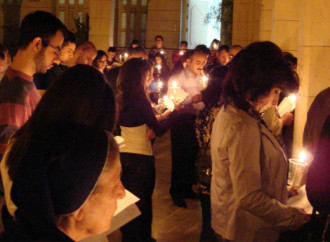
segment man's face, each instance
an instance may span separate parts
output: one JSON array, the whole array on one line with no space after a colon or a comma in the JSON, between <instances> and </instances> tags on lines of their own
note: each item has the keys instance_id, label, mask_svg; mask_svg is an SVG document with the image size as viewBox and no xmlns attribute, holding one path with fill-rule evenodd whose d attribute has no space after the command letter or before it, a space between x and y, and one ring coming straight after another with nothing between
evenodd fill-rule
<instances>
[{"instance_id":1,"label":"man's face","mask_svg":"<svg viewBox=\"0 0 330 242\"><path fill-rule=\"evenodd\" d=\"M223 50L217 54L217 58L219 62L219 64L223 66L227 65L227 64L229 61L229 53L225 50Z\"/></svg>"},{"instance_id":2,"label":"man's face","mask_svg":"<svg viewBox=\"0 0 330 242\"><path fill-rule=\"evenodd\" d=\"M116 54L116 52L108 52L108 61L111 62L112 62Z\"/></svg>"},{"instance_id":3,"label":"man's face","mask_svg":"<svg viewBox=\"0 0 330 242\"><path fill-rule=\"evenodd\" d=\"M186 43L182 43L180 47L181 50L187 50L187 46Z\"/></svg>"},{"instance_id":4,"label":"man's face","mask_svg":"<svg viewBox=\"0 0 330 242\"><path fill-rule=\"evenodd\" d=\"M75 50L76 46L76 44L71 42L68 43L61 49L59 58L61 62L61 63L65 64L68 61L73 58L73 54Z\"/></svg>"},{"instance_id":5,"label":"man's face","mask_svg":"<svg viewBox=\"0 0 330 242\"><path fill-rule=\"evenodd\" d=\"M41 48L34 58L34 60L36 67L36 72L39 73L46 73L48 69L52 68L54 63L59 61L59 55L64 39L64 37L62 31L58 30L54 36L50 38L48 42L46 47Z\"/></svg>"},{"instance_id":6,"label":"man's face","mask_svg":"<svg viewBox=\"0 0 330 242\"><path fill-rule=\"evenodd\" d=\"M80 55L77 59L77 63L75 64L84 64L89 65L91 66L93 61L95 58L97 54L96 50L92 48L88 49L84 51L80 51Z\"/></svg>"},{"instance_id":7,"label":"man's face","mask_svg":"<svg viewBox=\"0 0 330 242\"><path fill-rule=\"evenodd\" d=\"M201 74L202 74L203 70L204 67L207 61L207 55L203 54L204 53L199 53L197 52L191 57L192 58L187 60L187 67L190 71L196 75Z\"/></svg>"},{"instance_id":8,"label":"man's face","mask_svg":"<svg viewBox=\"0 0 330 242\"><path fill-rule=\"evenodd\" d=\"M163 42L164 41L160 38L156 38L155 43L156 43L156 47L159 49L162 48Z\"/></svg>"}]
</instances>

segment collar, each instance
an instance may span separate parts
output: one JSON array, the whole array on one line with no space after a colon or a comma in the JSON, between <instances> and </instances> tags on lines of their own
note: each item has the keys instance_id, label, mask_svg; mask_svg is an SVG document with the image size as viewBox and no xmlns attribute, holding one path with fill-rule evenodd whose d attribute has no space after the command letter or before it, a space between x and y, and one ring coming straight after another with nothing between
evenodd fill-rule
<instances>
[{"instance_id":1,"label":"collar","mask_svg":"<svg viewBox=\"0 0 330 242\"><path fill-rule=\"evenodd\" d=\"M6 75L7 75L9 79L13 79L16 76L18 76L23 79L30 82L33 82L33 77L26 74L22 72L15 70L10 67L8 67L8 69L6 71Z\"/></svg>"},{"instance_id":2,"label":"collar","mask_svg":"<svg viewBox=\"0 0 330 242\"><path fill-rule=\"evenodd\" d=\"M189 67L185 67L184 70L185 77L188 79L197 79L202 77L202 76L201 74L197 74L196 76L187 68Z\"/></svg>"}]
</instances>

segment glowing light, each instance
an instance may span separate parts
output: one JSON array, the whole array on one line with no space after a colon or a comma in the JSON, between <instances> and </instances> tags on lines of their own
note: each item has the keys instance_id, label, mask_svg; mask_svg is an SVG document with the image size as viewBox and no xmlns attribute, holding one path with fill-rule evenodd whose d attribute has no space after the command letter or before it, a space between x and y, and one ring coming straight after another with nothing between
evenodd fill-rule
<instances>
[{"instance_id":1,"label":"glowing light","mask_svg":"<svg viewBox=\"0 0 330 242\"><path fill-rule=\"evenodd\" d=\"M168 96L165 95L163 98L164 101L167 101L168 100Z\"/></svg>"},{"instance_id":2,"label":"glowing light","mask_svg":"<svg viewBox=\"0 0 330 242\"><path fill-rule=\"evenodd\" d=\"M161 49L160 54L162 54L163 56L164 52L163 49L162 51Z\"/></svg>"},{"instance_id":3,"label":"glowing light","mask_svg":"<svg viewBox=\"0 0 330 242\"><path fill-rule=\"evenodd\" d=\"M128 53L124 53L124 57L127 58L128 57Z\"/></svg>"},{"instance_id":4,"label":"glowing light","mask_svg":"<svg viewBox=\"0 0 330 242\"><path fill-rule=\"evenodd\" d=\"M176 81L173 81L172 86L173 88L177 88L177 84L178 85Z\"/></svg>"},{"instance_id":5,"label":"glowing light","mask_svg":"<svg viewBox=\"0 0 330 242\"><path fill-rule=\"evenodd\" d=\"M300 161L305 162L307 157L307 154L303 151L299 153L299 159Z\"/></svg>"},{"instance_id":6,"label":"glowing light","mask_svg":"<svg viewBox=\"0 0 330 242\"><path fill-rule=\"evenodd\" d=\"M287 97L291 100L289 101L296 102L296 95L292 94Z\"/></svg>"},{"instance_id":7,"label":"glowing light","mask_svg":"<svg viewBox=\"0 0 330 242\"><path fill-rule=\"evenodd\" d=\"M157 64L159 65L156 65L156 67L158 70L159 72L161 69L161 65Z\"/></svg>"},{"instance_id":8,"label":"glowing light","mask_svg":"<svg viewBox=\"0 0 330 242\"><path fill-rule=\"evenodd\" d=\"M160 80L158 83L158 87L161 88L163 87L163 84Z\"/></svg>"},{"instance_id":9,"label":"glowing light","mask_svg":"<svg viewBox=\"0 0 330 242\"><path fill-rule=\"evenodd\" d=\"M215 42L213 45L213 49L217 49L217 44Z\"/></svg>"},{"instance_id":10,"label":"glowing light","mask_svg":"<svg viewBox=\"0 0 330 242\"><path fill-rule=\"evenodd\" d=\"M178 53L182 56L184 53L185 52L181 51Z\"/></svg>"}]
</instances>

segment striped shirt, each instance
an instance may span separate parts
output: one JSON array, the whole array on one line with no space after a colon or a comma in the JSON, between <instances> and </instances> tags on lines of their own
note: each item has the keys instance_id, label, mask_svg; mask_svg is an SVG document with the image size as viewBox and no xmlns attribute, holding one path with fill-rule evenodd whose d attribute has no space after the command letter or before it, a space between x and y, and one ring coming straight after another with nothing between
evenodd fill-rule
<instances>
[{"instance_id":1,"label":"striped shirt","mask_svg":"<svg viewBox=\"0 0 330 242\"><path fill-rule=\"evenodd\" d=\"M40 99L40 96L33 82L33 78L21 72L16 71L10 68L8 68L5 75L0 83L0 159L1 159L6 149L9 138L22 126L23 126L32 114L36 107Z\"/></svg>"}]
</instances>

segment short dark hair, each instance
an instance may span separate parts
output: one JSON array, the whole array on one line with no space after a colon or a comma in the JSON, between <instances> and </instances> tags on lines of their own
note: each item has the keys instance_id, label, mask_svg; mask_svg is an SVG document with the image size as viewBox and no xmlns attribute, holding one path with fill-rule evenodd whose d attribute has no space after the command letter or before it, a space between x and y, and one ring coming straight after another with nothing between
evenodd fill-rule
<instances>
[{"instance_id":1,"label":"short dark hair","mask_svg":"<svg viewBox=\"0 0 330 242\"><path fill-rule=\"evenodd\" d=\"M109 46L111 47L108 48L108 52L116 52L118 50L114 47Z\"/></svg>"},{"instance_id":2,"label":"short dark hair","mask_svg":"<svg viewBox=\"0 0 330 242\"><path fill-rule=\"evenodd\" d=\"M139 46L135 48L129 48L128 53L129 51L129 56L131 56L141 52L144 52L147 56L147 52L143 47Z\"/></svg>"},{"instance_id":3,"label":"short dark hair","mask_svg":"<svg viewBox=\"0 0 330 242\"><path fill-rule=\"evenodd\" d=\"M197 45L195 48L195 50L198 50L202 52L207 55L210 55L211 53L210 49L205 45L204 45L200 44L202 45Z\"/></svg>"},{"instance_id":4,"label":"short dark hair","mask_svg":"<svg viewBox=\"0 0 330 242\"><path fill-rule=\"evenodd\" d=\"M224 50L227 52L229 52L229 48L230 49L228 45L221 45L218 50L218 54L219 53Z\"/></svg>"},{"instance_id":5,"label":"short dark hair","mask_svg":"<svg viewBox=\"0 0 330 242\"><path fill-rule=\"evenodd\" d=\"M299 79L296 73L291 71L290 67L284 59L281 49L273 43L268 41L256 42L251 44L237 54L232 61L231 65L224 81L223 92L221 99L221 103L225 105L230 104L232 101L237 107L246 111L251 107L247 99L247 94L249 94L249 100L252 102L256 101L260 97L268 95L272 87L278 87L284 91L297 91L299 86Z\"/></svg>"},{"instance_id":6,"label":"short dark hair","mask_svg":"<svg viewBox=\"0 0 330 242\"><path fill-rule=\"evenodd\" d=\"M42 11L37 11L26 15L22 22L20 30L19 44L19 48L26 48L36 37L40 37L43 41L44 46L48 42L51 37L55 35L59 29L64 35L66 28L60 20L50 13Z\"/></svg>"},{"instance_id":7,"label":"short dark hair","mask_svg":"<svg viewBox=\"0 0 330 242\"><path fill-rule=\"evenodd\" d=\"M154 39L156 42L157 38L160 38L163 42L164 40L164 38L160 35L156 35Z\"/></svg>"},{"instance_id":8,"label":"short dark hair","mask_svg":"<svg viewBox=\"0 0 330 242\"><path fill-rule=\"evenodd\" d=\"M63 44L63 47L69 44L69 43L73 43L76 44L76 38L74 34L72 34L74 33L68 30L66 30L65 37Z\"/></svg>"},{"instance_id":9,"label":"short dark hair","mask_svg":"<svg viewBox=\"0 0 330 242\"><path fill-rule=\"evenodd\" d=\"M130 47L131 49L133 45L134 44L135 44L139 46L140 46L140 44L138 40L135 39L131 42Z\"/></svg>"},{"instance_id":10,"label":"short dark hair","mask_svg":"<svg viewBox=\"0 0 330 242\"><path fill-rule=\"evenodd\" d=\"M4 60L5 58L5 52L8 51L8 48L1 44L0 45L0 59Z\"/></svg>"},{"instance_id":11,"label":"short dark hair","mask_svg":"<svg viewBox=\"0 0 330 242\"><path fill-rule=\"evenodd\" d=\"M293 66L297 65L297 58L290 53L291 52L283 52L284 59L291 65L289 66Z\"/></svg>"},{"instance_id":12,"label":"short dark hair","mask_svg":"<svg viewBox=\"0 0 330 242\"><path fill-rule=\"evenodd\" d=\"M180 45L185 44L187 46L188 46L188 42L186 41L182 41L181 40Z\"/></svg>"}]
</instances>

